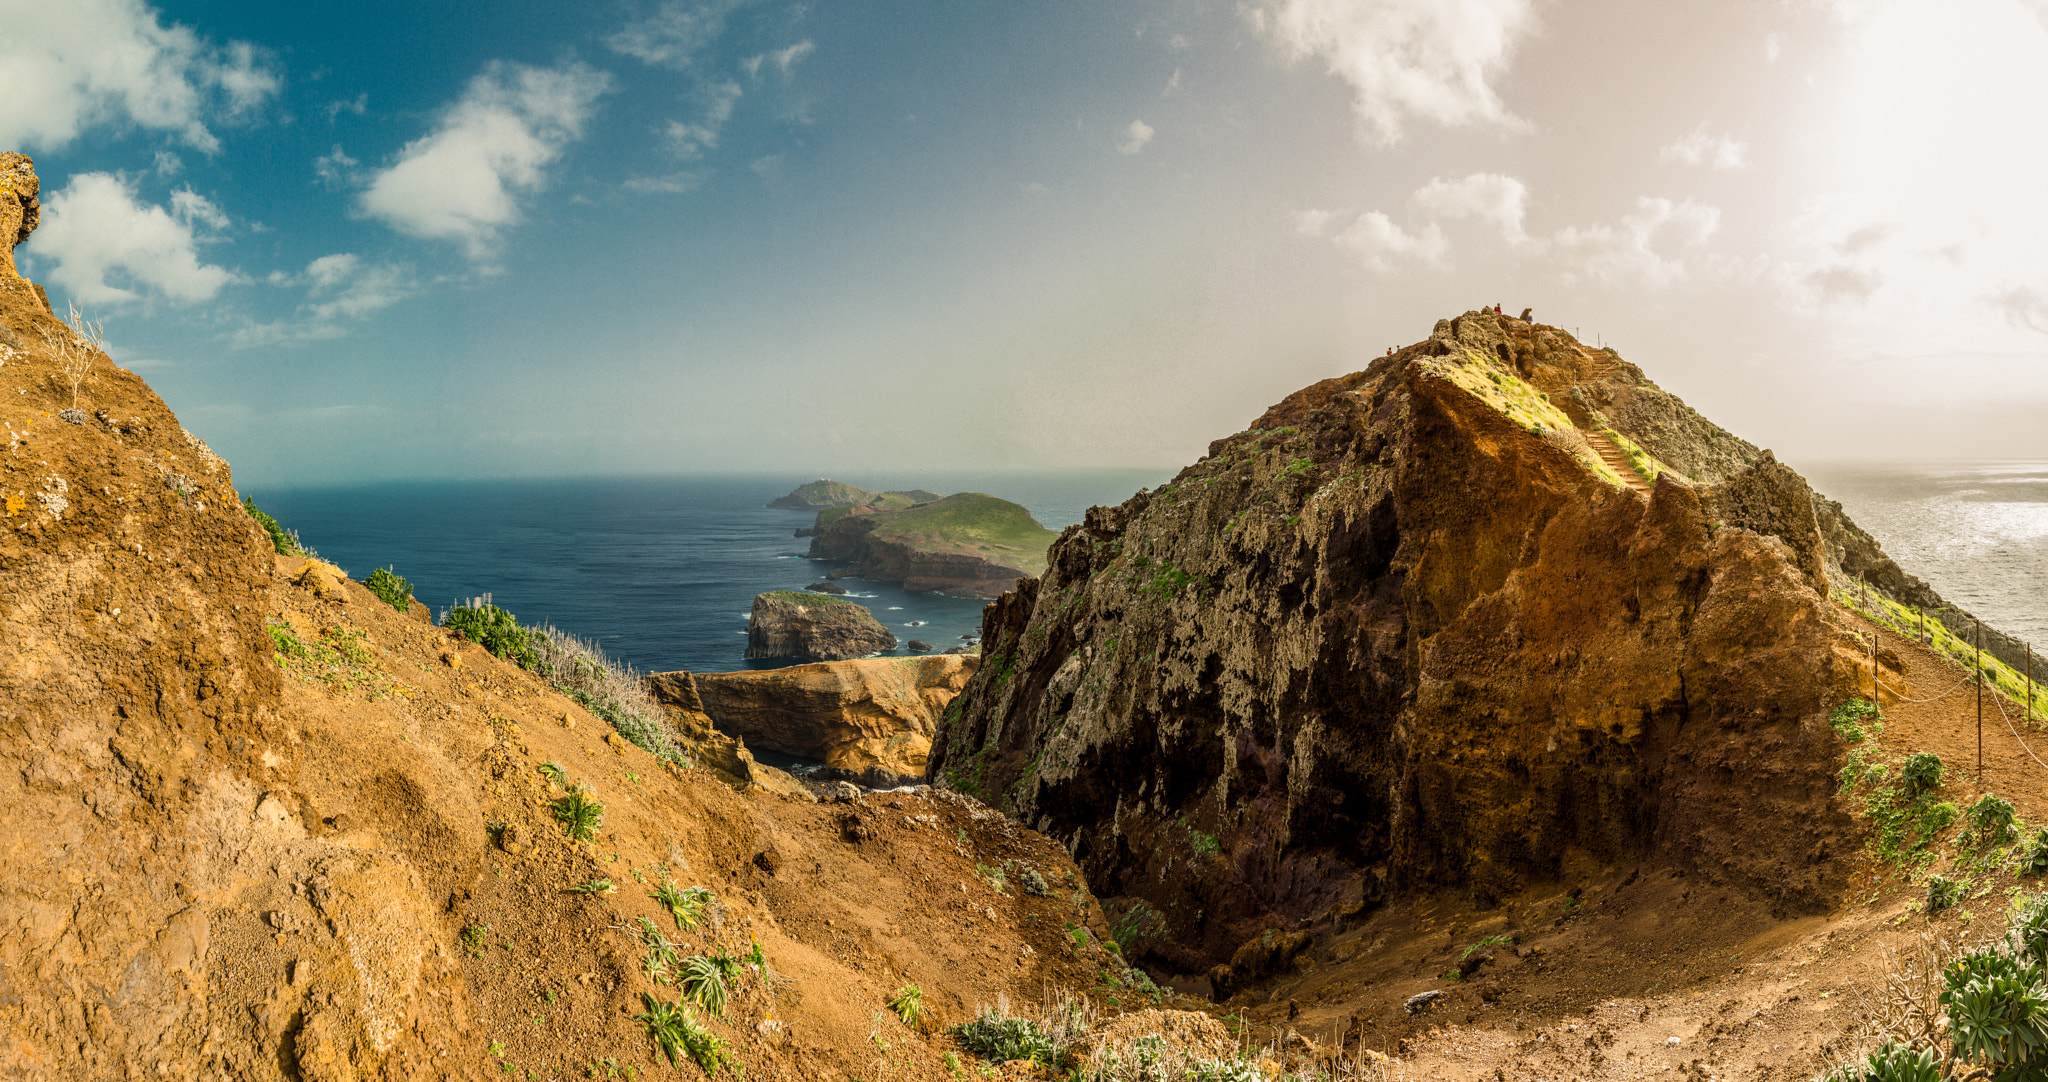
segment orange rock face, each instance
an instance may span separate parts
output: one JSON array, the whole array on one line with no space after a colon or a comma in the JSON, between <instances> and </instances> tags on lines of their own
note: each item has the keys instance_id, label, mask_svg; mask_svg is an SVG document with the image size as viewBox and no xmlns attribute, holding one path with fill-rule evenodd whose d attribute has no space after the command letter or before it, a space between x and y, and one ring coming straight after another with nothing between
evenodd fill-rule
<instances>
[{"instance_id":1,"label":"orange rock face","mask_svg":"<svg viewBox=\"0 0 2048 1082\"><path fill-rule=\"evenodd\" d=\"M1837 754L1824 714L1855 687L1855 650L1825 595L1829 565L1811 494L1789 469L1687 410L1610 351L1589 350L1553 328L1472 312L1368 370L1298 391L1161 489L1092 513L1053 546L1048 574L999 599L986 616L983 665L938 740L931 776L995 802L1072 848L1103 896L1140 900L1163 916L1139 950L1166 967L1201 973L1265 927L1300 928L1404 892L1451 887L1484 900L1579 877L1622 860L1652 859L1737 885L1785 913L1823 906L1843 874L1825 855L1849 850L1850 820L1828 802ZM1617 476L1588 437L1630 453L1630 477Z\"/></svg>"}]
</instances>

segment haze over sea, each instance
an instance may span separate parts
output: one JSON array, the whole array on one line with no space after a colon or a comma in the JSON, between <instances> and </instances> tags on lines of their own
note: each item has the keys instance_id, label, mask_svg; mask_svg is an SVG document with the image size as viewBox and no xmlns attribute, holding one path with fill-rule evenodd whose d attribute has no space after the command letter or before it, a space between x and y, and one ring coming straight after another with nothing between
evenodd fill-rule
<instances>
[{"instance_id":1,"label":"haze over sea","mask_svg":"<svg viewBox=\"0 0 2048 1082\"><path fill-rule=\"evenodd\" d=\"M458 600L486 593L527 625L547 623L600 644L607 654L642 671L726 671L783 664L744 660L745 632L753 595L770 589L802 589L839 565L802 558L809 543L792 532L812 524L814 512L766 508L768 501L815 477L756 474L688 477L389 483L353 488L246 489L244 494L357 580L386 565L413 582L415 597L439 613ZM934 472L851 474L831 478L870 488L984 492L1022 504L1044 525L1056 531L1081 520L1090 505L1120 503L1141 488L1159 485L1173 476L1165 470L1068 470L965 473ZM904 643L917 638L942 651L978 634L984 601L907 593L892 586L842 579L851 599L869 607Z\"/></svg>"},{"instance_id":2,"label":"haze over sea","mask_svg":"<svg viewBox=\"0 0 2048 1082\"><path fill-rule=\"evenodd\" d=\"M1991 626L2034 644L2038 651L2048 647L2048 463L2034 459L1913 465L1831 466L1804 471L1815 489L1842 503L1849 514L1902 568Z\"/></svg>"},{"instance_id":3,"label":"haze over sea","mask_svg":"<svg viewBox=\"0 0 2048 1082\"><path fill-rule=\"evenodd\" d=\"M811 477L753 474L684 477L390 483L354 488L253 489L247 493L326 557L360 580L376 567L391 566L414 583L416 597L439 612L458 600L487 593L527 624L546 622L599 643L609 655L642 670L726 671L779 664L744 660L745 629L752 596L769 589L801 589L838 565L803 559L809 541L792 537L814 514L763 506ZM2048 649L2048 461L1812 467L1813 486L1833 498L1907 570L1993 626ZM1170 478L1166 470L1071 470L986 473L883 473L834 477L865 487L987 492L1022 504L1051 530L1078 522L1091 504L1114 504ZM983 601L909 593L881 584L841 582L905 643L917 638L942 651L978 632Z\"/></svg>"}]
</instances>

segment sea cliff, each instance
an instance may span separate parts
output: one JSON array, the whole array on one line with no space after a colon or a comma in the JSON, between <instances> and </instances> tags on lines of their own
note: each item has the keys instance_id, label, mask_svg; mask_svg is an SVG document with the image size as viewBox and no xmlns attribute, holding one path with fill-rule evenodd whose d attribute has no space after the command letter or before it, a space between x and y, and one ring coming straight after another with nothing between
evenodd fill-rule
<instances>
[{"instance_id":1,"label":"sea cliff","mask_svg":"<svg viewBox=\"0 0 2048 1082\"><path fill-rule=\"evenodd\" d=\"M984 665L949 713L932 756L932 779L980 795L1066 843L1108 895L1162 914L1141 950L1180 971L1208 970L1264 929L1316 926L1417 890L1452 888L1482 903L1624 860L1657 860L1749 893L1780 913L1812 912L1832 903L1853 824L1829 799L1836 760L1826 710L1870 678L1859 648L1828 599L1830 578L1848 573L1818 524L1817 499L1791 470L1693 412L1611 351L1589 349L1555 328L1473 311L1369 368L1298 391L1161 488L1091 512L1051 548L1048 569L990 605L984 624Z\"/></svg>"}]
</instances>

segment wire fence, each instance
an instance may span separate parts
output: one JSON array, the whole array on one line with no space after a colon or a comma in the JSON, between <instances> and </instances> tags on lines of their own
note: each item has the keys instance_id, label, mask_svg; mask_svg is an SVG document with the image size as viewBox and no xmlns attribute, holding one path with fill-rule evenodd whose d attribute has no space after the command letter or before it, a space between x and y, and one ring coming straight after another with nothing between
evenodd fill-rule
<instances>
[{"instance_id":1,"label":"wire fence","mask_svg":"<svg viewBox=\"0 0 2048 1082\"><path fill-rule=\"evenodd\" d=\"M1937 614L1896 602L1864 587L1834 590L1833 599L1888 630L1926 646L1963 671L1960 681L1948 690L1927 698L1909 698L1887 685L1882 685L1902 702L1928 703L1973 691L1980 670L1986 690L2003 714L2006 703L2015 708L2015 716L2039 729L2048 719L2048 704L2039 681L2033 679L2025 664L2018 669L1952 630ZM1873 680L1881 683L1873 665Z\"/></svg>"}]
</instances>

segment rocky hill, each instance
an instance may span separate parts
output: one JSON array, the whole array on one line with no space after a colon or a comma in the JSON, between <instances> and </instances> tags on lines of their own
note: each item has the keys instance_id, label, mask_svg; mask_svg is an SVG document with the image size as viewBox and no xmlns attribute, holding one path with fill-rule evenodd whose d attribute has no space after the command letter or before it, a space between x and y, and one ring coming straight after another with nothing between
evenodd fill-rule
<instances>
[{"instance_id":1,"label":"rocky hill","mask_svg":"<svg viewBox=\"0 0 2048 1082\"><path fill-rule=\"evenodd\" d=\"M1448 888L1482 906L1540 885L1586 883L1604 868L1647 860L1731 889L1778 916L1824 910L1838 895L1854 825L1829 798L1840 756L1825 721L1828 709L1871 681L1867 661L1828 592L1852 579L1888 589L1908 579L1790 469L1691 410L1610 350L1591 350L1555 328L1477 312L1439 323L1431 337L1357 372L1298 391L1161 488L1092 512L1052 547L1047 572L1004 595L985 615L983 666L951 709L933 753L931 777L989 800L1066 844L1106 896L1151 920L1144 956L1181 973L1223 966L1259 935L1335 926L1398 896Z\"/></svg>"},{"instance_id":2,"label":"rocky hill","mask_svg":"<svg viewBox=\"0 0 2048 1082\"><path fill-rule=\"evenodd\" d=\"M726 1002L689 1006L697 1048L716 1070L751 1078L875 1078L878 1036L896 1075L940 1079L956 1046L940 1033L1006 992L1022 1004L1123 971L1090 928L1109 930L1060 848L971 801L926 791L833 804L761 788L732 738L679 727L651 755L583 701L303 556L285 561L237 498L228 465L185 429L143 381L94 351L76 412L60 364L82 345L8 263L0 272L0 772L8 798L0 802L0 1077L23 1078L361 1079L643 1077L670 1073L643 1016L682 997L680 965L717 966ZM33 174L18 157L0 163L0 235L16 240L32 223ZM910 984L928 1011L919 1031L876 1013Z\"/></svg>"},{"instance_id":3,"label":"rocky hill","mask_svg":"<svg viewBox=\"0 0 2048 1082\"><path fill-rule=\"evenodd\" d=\"M1057 535L1041 526L1023 506L982 493L959 493L898 511L860 505L843 511L820 511L808 555L813 559L853 562L852 566L834 571L832 575L899 584L908 590L964 597L996 597L1020 578L1040 573L1045 568L1046 550Z\"/></svg>"},{"instance_id":4,"label":"rocky hill","mask_svg":"<svg viewBox=\"0 0 2048 1082\"><path fill-rule=\"evenodd\" d=\"M768 591L756 596L750 610L746 659L790 658L800 661L833 661L863 657L897 648L896 635L874 618L866 607L822 592Z\"/></svg>"}]
</instances>

